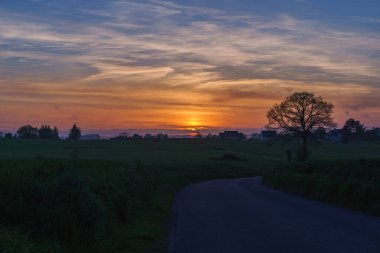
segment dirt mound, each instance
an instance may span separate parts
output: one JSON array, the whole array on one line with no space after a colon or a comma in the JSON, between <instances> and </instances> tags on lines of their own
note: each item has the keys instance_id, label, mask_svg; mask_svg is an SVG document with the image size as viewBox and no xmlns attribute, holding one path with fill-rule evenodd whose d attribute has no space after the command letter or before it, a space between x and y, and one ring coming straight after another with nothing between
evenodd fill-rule
<instances>
[{"instance_id":1,"label":"dirt mound","mask_svg":"<svg viewBox=\"0 0 380 253\"><path fill-rule=\"evenodd\" d=\"M224 154L222 157L218 158L218 160L229 161L246 161L246 159L241 158L236 155L232 153L226 153L228 154Z\"/></svg>"}]
</instances>

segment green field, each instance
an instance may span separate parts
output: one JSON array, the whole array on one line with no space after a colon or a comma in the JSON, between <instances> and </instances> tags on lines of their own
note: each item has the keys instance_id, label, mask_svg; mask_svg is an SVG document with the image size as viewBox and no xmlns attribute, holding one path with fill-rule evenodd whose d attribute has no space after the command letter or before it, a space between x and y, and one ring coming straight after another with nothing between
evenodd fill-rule
<instances>
[{"instance_id":1,"label":"green field","mask_svg":"<svg viewBox=\"0 0 380 253\"><path fill-rule=\"evenodd\" d=\"M142 160L144 164L153 166L160 165L176 166L179 165L197 165L211 162L210 158L216 158L228 152L232 152L238 155L249 159L249 163L254 164L258 163L267 165L273 163L286 161L285 150L290 148L279 144L270 146L263 142L254 141L238 142L231 141L203 140L165 140L161 141L149 140L108 141L66 141L44 140L28 140L0 139L0 159L7 159L34 158L38 157L49 158L67 158L94 159L114 161L131 161ZM326 160L349 159L372 158L380 157L380 142L356 142L345 144L331 142L312 147L312 153L311 160Z\"/></svg>"},{"instance_id":2,"label":"green field","mask_svg":"<svg viewBox=\"0 0 380 253\"><path fill-rule=\"evenodd\" d=\"M230 142L199 140L131 140L123 142L113 141L54 141L1 139L0 144L0 197L2 201L0 211L0 253L30 252L167 252L166 240L171 204L176 192L186 185L203 180L254 176L263 175L273 170L276 166L286 163L285 147L278 144L270 146L262 142ZM312 149L311 160L321 160L325 161L371 159L380 157L380 143L358 142L349 144L333 143L325 143ZM232 160L219 159L227 154L233 154L240 159Z\"/></svg>"}]
</instances>

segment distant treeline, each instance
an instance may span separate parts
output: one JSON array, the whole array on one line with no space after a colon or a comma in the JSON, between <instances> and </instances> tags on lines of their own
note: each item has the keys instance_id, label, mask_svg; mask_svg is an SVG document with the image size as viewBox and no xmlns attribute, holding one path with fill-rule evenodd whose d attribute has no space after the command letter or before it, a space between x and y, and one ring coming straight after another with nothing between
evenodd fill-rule
<instances>
[{"instance_id":1,"label":"distant treeline","mask_svg":"<svg viewBox=\"0 0 380 253\"><path fill-rule=\"evenodd\" d=\"M32 125L25 125L20 127L14 135L11 133L7 133L3 136L6 138L11 138L32 139L60 139L59 135L59 131L57 127L52 127L49 125L42 125L40 128L31 126ZM72 128L69 130L69 134L68 139L73 139L75 140L80 138L81 136L81 129L76 126L76 124L74 124Z\"/></svg>"},{"instance_id":2,"label":"distant treeline","mask_svg":"<svg viewBox=\"0 0 380 253\"><path fill-rule=\"evenodd\" d=\"M110 138L110 140L119 140L136 139L161 139L159 140L165 139L169 139L169 136L166 134L160 133L156 135L149 134L141 135L137 134L129 135L129 134L125 132L126 133L122 133L116 137Z\"/></svg>"},{"instance_id":3,"label":"distant treeline","mask_svg":"<svg viewBox=\"0 0 380 253\"><path fill-rule=\"evenodd\" d=\"M342 135L342 140L343 142L354 141L358 141L362 140L371 141L380 140L380 128L376 127L369 129L367 128L359 121L351 118L346 121L344 126L340 131L341 137Z\"/></svg>"},{"instance_id":4,"label":"distant treeline","mask_svg":"<svg viewBox=\"0 0 380 253\"><path fill-rule=\"evenodd\" d=\"M341 141L345 143L352 141L380 141L380 127L367 128L358 120L350 118L345 123L342 129L337 129L329 130L321 127L315 130L315 133L320 140ZM249 137L237 131L226 131L218 135L211 134L203 135L199 132L192 137L195 139L200 139L215 140L219 139L228 140L251 140L256 139L272 141L286 137L286 134L277 134L277 132L273 130L263 131L258 134L253 134ZM20 127L14 135L11 133L5 133L4 138L36 139L61 139L59 136L59 131L57 127L52 127L49 125L42 125L40 128L29 125L25 125ZM136 133L132 135L126 132L124 132L115 137L109 139L112 140L144 139L164 140L169 138L168 134L160 133L155 135L149 134L141 135ZM82 137L81 129L74 124L69 131L68 139L77 140ZM92 135L99 137L93 139L100 139L100 135ZM92 139L84 137L83 139ZM92 137L90 134L87 137Z\"/></svg>"},{"instance_id":5,"label":"distant treeline","mask_svg":"<svg viewBox=\"0 0 380 253\"><path fill-rule=\"evenodd\" d=\"M165 133L159 133L155 135L153 134L149 134L149 133L144 135L136 134L130 135L127 133L123 133L116 137L110 138L110 140L118 140L137 139L152 139L163 140L171 138L174 139L181 139L181 137L169 137L169 135ZM218 139L219 137L219 135L215 135L210 133L206 135L202 135L202 134L198 132L192 137L195 139Z\"/></svg>"}]
</instances>

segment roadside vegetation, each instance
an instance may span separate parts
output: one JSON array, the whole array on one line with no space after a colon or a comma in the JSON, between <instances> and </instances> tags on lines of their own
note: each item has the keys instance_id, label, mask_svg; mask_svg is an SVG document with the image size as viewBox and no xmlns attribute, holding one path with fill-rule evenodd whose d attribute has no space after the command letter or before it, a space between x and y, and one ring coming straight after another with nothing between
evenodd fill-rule
<instances>
[{"instance_id":1,"label":"roadside vegetation","mask_svg":"<svg viewBox=\"0 0 380 253\"><path fill-rule=\"evenodd\" d=\"M259 141L181 140L148 140L140 139L124 141L78 141L2 139L0 145L0 253L31 252L47 253L56 252L167 252L168 224L170 220L171 205L176 193L186 185L205 180L250 177L266 174L265 182L275 182L277 178L293 180L291 174L286 172L289 168L297 165L286 165L286 155L282 146L278 143L270 146ZM312 154L310 164L316 164L312 171L321 169L324 174L320 182L326 177L332 186L335 181L333 171L338 174L348 169L350 176L342 176L336 181L339 185L346 180L360 180L351 184L367 182L362 191L371 191L372 187L378 183L378 162L372 162L371 158L377 157L380 149L380 142L351 142L347 144L337 143L325 143L318 147L311 147ZM363 173L362 177L355 175L361 171L355 169L358 164L370 174ZM326 189L313 186L315 190L320 190L327 196ZM296 169L297 176L308 177ZM347 163L336 163L335 160L347 160ZM378 199L367 197L367 201L378 201ZM346 191L344 196L350 196L351 190ZM361 165L360 158L369 163ZM325 160L324 164L314 160ZM357 200L364 201L359 194ZM371 210L378 210L375 204ZM318 174L313 172L316 179Z\"/></svg>"},{"instance_id":2,"label":"roadside vegetation","mask_svg":"<svg viewBox=\"0 0 380 253\"><path fill-rule=\"evenodd\" d=\"M264 181L267 185L315 199L380 216L380 151L378 147L368 152L378 160L361 158L357 160L352 160L360 149L351 147L347 149L348 145L340 144L339 149L346 148L347 154L353 154L342 159L327 160L326 152L331 152L329 156L335 157L338 150L329 150L323 145L322 149L326 155L320 155L317 161L309 148L309 143L319 144L328 138L335 138L343 143L354 142L359 143L363 141L374 142L380 139L380 128L367 129L360 121L353 119L348 119L342 129L334 129L337 125L333 120L333 104L324 101L322 97L316 97L313 93L303 92L297 92L286 98L283 102L272 107L267 114L268 126L279 131L278 139L294 142L298 140L301 144L296 152L296 160L291 160L292 150L287 150L289 164L280 164L273 169L265 170ZM307 159L312 154L314 160Z\"/></svg>"},{"instance_id":3,"label":"roadside vegetation","mask_svg":"<svg viewBox=\"0 0 380 253\"><path fill-rule=\"evenodd\" d=\"M374 215L380 216L380 159L357 159L359 160L331 161L315 161L300 163L294 163L276 166L273 170L268 170L264 175L264 183L270 186L311 198L344 207L368 213Z\"/></svg>"},{"instance_id":4,"label":"roadside vegetation","mask_svg":"<svg viewBox=\"0 0 380 253\"><path fill-rule=\"evenodd\" d=\"M213 149L203 157L200 152L192 153L199 148L199 142L178 143L170 141L159 142L136 140L131 143L121 143L109 141L89 142L78 142L75 147L76 155L72 157L73 142L32 140L2 140L0 147L8 147L9 154L18 155L18 157L0 159L0 252L14 253L25 252L147 252L166 252L167 246L166 239L172 201L177 191L189 184L210 179L258 176L260 169L251 169L243 162L221 160L225 148L230 150L229 146L233 148L237 144L209 143L218 146L214 157ZM161 156L162 164L154 165L157 158L152 155L160 149L165 148L167 153L179 148L178 153L183 153L181 157ZM81 158L82 149L92 153L90 157L94 157L100 148L110 160ZM60 152L67 152L65 158L55 158L44 152L46 144L60 157ZM147 157L147 164L141 159L137 159L134 147L149 151L138 153L141 157ZM115 147L119 148L124 147L121 152L124 156L124 160L111 149L106 148ZM24 147L24 153L14 152L20 147ZM237 156L246 157L243 153L235 150ZM32 158L29 156L39 154Z\"/></svg>"}]
</instances>

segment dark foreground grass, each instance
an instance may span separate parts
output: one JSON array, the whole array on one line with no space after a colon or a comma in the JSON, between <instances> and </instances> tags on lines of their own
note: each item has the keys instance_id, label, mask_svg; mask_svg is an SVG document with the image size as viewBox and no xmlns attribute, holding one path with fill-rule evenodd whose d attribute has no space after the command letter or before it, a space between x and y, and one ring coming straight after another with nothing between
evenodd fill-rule
<instances>
[{"instance_id":1,"label":"dark foreground grass","mask_svg":"<svg viewBox=\"0 0 380 253\"><path fill-rule=\"evenodd\" d=\"M318 161L294 164L281 165L272 170L268 170L265 174L264 178L264 182L268 185L294 193L333 204L380 216L380 160L363 159L358 160L342 161Z\"/></svg>"},{"instance_id":2,"label":"dark foreground grass","mask_svg":"<svg viewBox=\"0 0 380 253\"><path fill-rule=\"evenodd\" d=\"M263 142L231 142L187 140L173 140L161 141L139 140L124 142L101 141L95 142L24 140L0 140L0 253L26 253L107 252L118 253L167 252L168 223L173 199L178 191L185 186L199 181L257 176L272 171L273 167L283 164L286 159L284 148L279 145L269 147ZM335 164L332 169L339 175L345 173L344 164L332 162L337 159L347 160L363 158L368 159L378 156L380 149L380 143L352 143L347 145L335 143L327 143L312 151L311 159L330 161L327 165ZM277 186L276 180L289 178L287 184L293 187L300 181L293 178L291 172L288 176L286 166L266 174L265 180ZM312 185L308 192L320 188L322 194L331 184L325 184L324 177L334 181L334 176L327 173ZM372 175L362 178L354 175L350 177L342 177L337 184L348 181L362 180L356 184L363 185ZM296 172L297 176L306 178L311 175ZM376 182L370 181L366 187L370 189ZM318 178L319 172L312 172L312 178ZM319 164L314 170L326 167ZM224 159L227 155L238 159Z\"/></svg>"},{"instance_id":3,"label":"dark foreground grass","mask_svg":"<svg viewBox=\"0 0 380 253\"><path fill-rule=\"evenodd\" d=\"M220 178L246 177L257 175L258 171L245 169L237 164L221 164L214 166L205 165L192 167L184 166L175 169L170 167L146 167L139 161L134 163L88 160L49 159L0 160L0 197L1 201L0 210L0 252L130 252L144 252L150 249L154 252L166 252L167 222L169 218L171 203L177 191L184 186L199 181Z\"/></svg>"}]
</instances>

